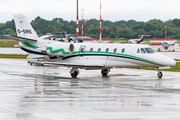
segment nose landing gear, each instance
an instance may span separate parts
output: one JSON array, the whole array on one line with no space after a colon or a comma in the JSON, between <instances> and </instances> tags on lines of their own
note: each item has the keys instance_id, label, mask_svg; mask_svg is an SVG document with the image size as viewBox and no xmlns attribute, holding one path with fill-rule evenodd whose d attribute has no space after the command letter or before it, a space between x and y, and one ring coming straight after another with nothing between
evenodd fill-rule
<instances>
[{"instance_id":1,"label":"nose landing gear","mask_svg":"<svg viewBox=\"0 0 180 120\"><path fill-rule=\"evenodd\" d=\"M162 78L163 75L160 69L156 67L155 68L158 73L157 74L158 78Z\"/></svg>"}]
</instances>

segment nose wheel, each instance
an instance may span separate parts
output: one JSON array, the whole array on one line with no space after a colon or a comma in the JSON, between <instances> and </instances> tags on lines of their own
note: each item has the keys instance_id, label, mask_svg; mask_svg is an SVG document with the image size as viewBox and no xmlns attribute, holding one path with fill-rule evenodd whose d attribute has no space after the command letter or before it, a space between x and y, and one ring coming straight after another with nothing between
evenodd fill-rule
<instances>
[{"instance_id":1,"label":"nose wheel","mask_svg":"<svg viewBox=\"0 0 180 120\"><path fill-rule=\"evenodd\" d=\"M163 75L160 69L159 68L155 68L158 73L157 74L158 78L162 78Z\"/></svg>"},{"instance_id":2,"label":"nose wheel","mask_svg":"<svg viewBox=\"0 0 180 120\"><path fill-rule=\"evenodd\" d=\"M158 78L162 78L163 75L161 71L160 70L157 74Z\"/></svg>"}]
</instances>

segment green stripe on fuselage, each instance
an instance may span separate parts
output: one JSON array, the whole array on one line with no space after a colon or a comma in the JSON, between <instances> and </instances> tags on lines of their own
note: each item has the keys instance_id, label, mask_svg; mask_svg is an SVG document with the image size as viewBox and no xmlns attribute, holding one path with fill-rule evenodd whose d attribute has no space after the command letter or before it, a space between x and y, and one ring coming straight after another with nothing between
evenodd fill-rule
<instances>
[{"instance_id":1,"label":"green stripe on fuselage","mask_svg":"<svg viewBox=\"0 0 180 120\"><path fill-rule=\"evenodd\" d=\"M132 58L139 60L148 62L154 64L162 66L166 66L164 65L153 61L138 57L130 55L118 53L108 52L102 52L94 51L92 52L88 51L84 51L84 55L85 53L89 53L93 54L91 53L95 54L94 53L98 54L102 54L109 55L107 54L112 55L116 55L120 57L121 56ZM71 53L71 55L80 54L79 53L79 51L74 51L76 52ZM69 52L67 52L63 54L67 55L70 55L70 54ZM82 51L81 54L83 53Z\"/></svg>"},{"instance_id":2,"label":"green stripe on fuselage","mask_svg":"<svg viewBox=\"0 0 180 120\"><path fill-rule=\"evenodd\" d=\"M53 50L52 47L46 47L46 50Z\"/></svg>"},{"instance_id":3,"label":"green stripe on fuselage","mask_svg":"<svg viewBox=\"0 0 180 120\"><path fill-rule=\"evenodd\" d=\"M22 44L26 45L28 47L35 49L40 48L37 46L35 46L26 42L22 42Z\"/></svg>"},{"instance_id":4,"label":"green stripe on fuselage","mask_svg":"<svg viewBox=\"0 0 180 120\"><path fill-rule=\"evenodd\" d=\"M58 49L51 52L53 54L61 52L65 52L64 49Z\"/></svg>"}]
</instances>

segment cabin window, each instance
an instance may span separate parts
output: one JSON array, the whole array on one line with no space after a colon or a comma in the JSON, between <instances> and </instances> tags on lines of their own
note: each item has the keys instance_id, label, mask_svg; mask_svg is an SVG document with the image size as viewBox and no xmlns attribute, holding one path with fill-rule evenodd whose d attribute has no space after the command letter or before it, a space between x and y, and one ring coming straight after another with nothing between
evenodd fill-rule
<instances>
[{"instance_id":1,"label":"cabin window","mask_svg":"<svg viewBox=\"0 0 180 120\"><path fill-rule=\"evenodd\" d=\"M125 48L123 48L121 52L124 53L125 52Z\"/></svg>"},{"instance_id":2,"label":"cabin window","mask_svg":"<svg viewBox=\"0 0 180 120\"><path fill-rule=\"evenodd\" d=\"M140 50L138 48L137 53L140 53Z\"/></svg>"},{"instance_id":3,"label":"cabin window","mask_svg":"<svg viewBox=\"0 0 180 120\"><path fill-rule=\"evenodd\" d=\"M93 52L93 48L92 49L91 47L90 52Z\"/></svg>"},{"instance_id":4,"label":"cabin window","mask_svg":"<svg viewBox=\"0 0 180 120\"><path fill-rule=\"evenodd\" d=\"M147 52L143 49L145 48L141 48L141 53L144 54Z\"/></svg>"},{"instance_id":5,"label":"cabin window","mask_svg":"<svg viewBox=\"0 0 180 120\"><path fill-rule=\"evenodd\" d=\"M115 48L113 52L116 53L117 52L117 48Z\"/></svg>"},{"instance_id":6,"label":"cabin window","mask_svg":"<svg viewBox=\"0 0 180 120\"><path fill-rule=\"evenodd\" d=\"M98 52L101 52L101 48L100 49L99 47Z\"/></svg>"},{"instance_id":7,"label":"cabin window","mask_svg":"<svg viewBox=\"0 0 180 120\"><path fill-rule=\"evenodd\" d=\"M144 49L148 52L146 53L154 53L155 51L151 48L146 48Z\"/></svg>"},{"instance_id":8,"label":"cabin window","mask_svg":"<svg viewBox=\"0 0 180 120\"><path fill-rule=\"evenodd\" d=\"M107 54L109 52L109 48L107 48L106 51Z\"/></svg>"}]
</instances>

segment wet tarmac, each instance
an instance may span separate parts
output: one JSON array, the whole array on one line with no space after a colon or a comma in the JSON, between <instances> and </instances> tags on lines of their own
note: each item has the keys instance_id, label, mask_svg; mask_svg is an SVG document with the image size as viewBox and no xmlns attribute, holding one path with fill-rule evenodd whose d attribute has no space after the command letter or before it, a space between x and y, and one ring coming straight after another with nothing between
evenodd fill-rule
<instances>
[{"instance_id":1,"label":"wet tarmac","mask_svg":"<svg viewBox=\"0 0 180 120\"><path fill-rule=\"evenodd\" d=\"M109 75L106 77L102 77L99 70L92 71L80 70L80 75L76 78L72 78L69 74L70 69L65 67L51 66L29 66L26 59L0 59L0 111L0 120L180 120L180 73L176 72L167 72L163 71L164 76L160 79L158 79L156 71L129 69L112 69Z\"/></svg>"}]
</instances>

